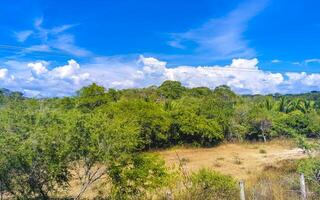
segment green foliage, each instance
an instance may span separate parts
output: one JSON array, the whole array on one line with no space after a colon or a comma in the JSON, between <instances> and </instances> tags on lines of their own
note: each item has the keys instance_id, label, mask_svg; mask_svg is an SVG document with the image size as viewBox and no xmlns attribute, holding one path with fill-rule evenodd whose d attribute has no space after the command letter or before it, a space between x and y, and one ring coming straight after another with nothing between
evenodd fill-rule
<instances>
[{"instance_id":1,"label":"green foliage","mask_svg":"<svg viewBox=\"0 0 320 200\"><path fill-rule=\"evenodd\" d=\"M112 197L115 199L140 199L149 192L155 189L165 186L169 179L169 174L165 166L164 162L159 156L148 154L139 154L131 157L130 159L122 160L118 162L113 162L110 168L109 167L108 173L111 178L113 186L113 192Z\"/></svg>"},{"instance_id":2,"label":"green foliage","mask_svg":"<svg viewBox=\"0 0 320 200\"><path fill-rule=\"evenodd\" d=\"M222 126L219 123L218 119L214 118L210 118L205 115L201 114L201 103L194 98L182 98L181 100L177 101L174 107L170 110L171 120L170 134L169 141L174 144L188 143L199 144L205 146L211 146L220 142L224 138Z\"/></svg>"},{"instance_id":3,"label":"green foliage","mask_svg":"<svg viewBox=\"0 0 320 200\"><path fill-rule=\"evenodd\" d=\"M234 114L235 109L235 105L237 101L237 95L227 86L222 86L218 87L214 90L212 95L208 96L201 101L201 105L200 112L209 119L214 119L222 128L224 135L227 139L229 139L233 137L231 128L231 124L232 118Z\"/></svg>"},{"instance_id":4,"label":"green foliage","mask_svg":"<svg viewBox=\"0 0 320 200\"><path fill-rule=\"evenodd\" d=\"M137 136L138 132L138 128L135 123L127 120L127 119L119 117L119 116L111 118L105 113L97 111L93 113L88 114L84 114L79 117L71 128L69 137L68 141L70 145L71 150L73 159L77 160L81 160L83 159L90 163L107 162L111 159L117 158L125 153L129 153L135 150L138 145L139 141Z\"/></svg>"},{"instance_id":5,"label":"green foliage","mask_svg":"<svg viewBox=\"0 0 320 200\"><path fill-rule=\"evenodd\" d=\"M199 87L195 88L192 88L188 90L187 91L187 95L190 96L195 97L199 97L197 98L208 96L212 94L213 92L213 91L206 87Z\"/></svg>"},{"instance_id":6,"label":"green foliage","mask_svg":"<svg viewBox=\"0 0 320 200\"><path fill-rule=\"evenodd\" d=\"M106 92L104 87L96 85L95 83L92 84L86 87L84 87L76 93L78 94L77 105L80 109L86 112L93 110L93 109L102 105L108 102L109 101L109 97ZM110 93L113 94L113 92ZM112 97L115 98L117 97Z\"/></svg>"},{"instance_id":7,"label":"green foliage","mask_svg":"<svg viewBox=\"0 0 320 200\"><path fill-rule=\"evenodd\" d=\"M167 132L169 128L170 123L168 115L164 110L162 106L153 102L147 102L143 100L137 99L139 100L121 100L115 104L102 108L101 111L112 117L120 117L125 118L129 121L134 122L138 125L139 133L139 137L141 140L141 149L147 149L168 146L167 142L168 138Z\"/></svg>"},{"instance_id":8,"label":"green foliage","mask_svg":"<svg viewBox=\"0 0 320 200\"><path fill-rule=\"evenodd\" d=\"M320 195L320 159L318 158L308 158L310 159L305 159L300 161L298 165L298 170L299 172L304 174L309 188L310 189L317 192L317 195Z\"/></svg>"},{"instance_id":9,"label":"green foliage","mask_svg":"<svg viewBox=\"0 0 320 200\"><path fill-rule=\"evenodd\" d=\"M113 117L108 116L105 112L98 111L87 114L83 114L75 120L73 127L71 127L68 143L70 146L70 156L78 168L73 169L76 171L80 168L85 171L82 173L78 171L78 178L81 183L81 188L77 196L79 200L83 194L87 189L87 188L106 174L109 167L117 160L124 160L130 157L131 154L136 151L139 142L138 133L138 128L135 123L119 116Z\"/></svg>"},{"instance_id":10,"label":"green foliage","mask_svg":"<svg viewBox=\"0 0 320 200\"><path fill-rule=\"evenodd\" d=\"M312 112L310 113L306 116L309 121L307 129L308 130L307 135L307 136L312 137L319 137L320 135L320 116L319 114L315 112Z\"/></svg>"},{"instance_id":11,"label":"green foliage","mask_svg":"<svg viewBox=\"0 0 320 200\"><path fill-rule=\"evenodd\" d=\"M189 189L190 194L191 198L198 199L208 200L211 199L216 199L227 200L238 199L238 190L236 181L230 176L224 175L209 169L201 169L200 171L191 175L191 181L192 185Z\"/></svg>"},{"instance_id":12,"label":"green foliage","mask_svg":"<svg viewBox=\"0 0 320 200\"><path fill-rule=\"evenodd\" d=\"M182 86L180 82L176 81L164 81L160 87L159 86L159 91L160 95L166 98L173 99L175 99L180 98L186 89L186 88Z\"/></svg>"},{"instance_id":13,"label":"green foliage","mask_svg":"<svg viewBox=\"0 0 320 200\"><path fill-rule=\"evenodd\" d=\"M0 161L1 165L0 170L0 183L5 186L2 191L10 193L17 198L22 197L35 197L43 199L49 199L49 193L56 191L60 187L66 187L70 176L68 169L69 165L68 159L67 146L68 145L65 141L64 129L65 123L61 118L54 113L47 113L33 114L34 120L32 134L24 135L17 135L5 131L0 133Z\"/></svg>"}]
</instances>

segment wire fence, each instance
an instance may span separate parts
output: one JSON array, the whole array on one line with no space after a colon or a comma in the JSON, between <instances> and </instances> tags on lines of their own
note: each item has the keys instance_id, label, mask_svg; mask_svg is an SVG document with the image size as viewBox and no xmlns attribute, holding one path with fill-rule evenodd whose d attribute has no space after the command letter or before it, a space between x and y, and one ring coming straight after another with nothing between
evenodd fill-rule
<instances>
[{"instance_id":1,"label":"wire fence","mask_svg":"<svg viewBox=\"0 0 320 200\"><path fill-rule=\"evenodd\" d=\"M299 185L295 186L293 186L293 189L288 189L276 188L269 182L265 182L265 183L255 187L246 190L244 181L240 181L239 184L239 192L240 190L239 199L242 200L261 200L282 199L299 200L297 199L303 200L320 199L320 197L316 197L313 193L308 191L307 188L304 175L302 172L299 177Z\"/></svg>"}]
</instances>

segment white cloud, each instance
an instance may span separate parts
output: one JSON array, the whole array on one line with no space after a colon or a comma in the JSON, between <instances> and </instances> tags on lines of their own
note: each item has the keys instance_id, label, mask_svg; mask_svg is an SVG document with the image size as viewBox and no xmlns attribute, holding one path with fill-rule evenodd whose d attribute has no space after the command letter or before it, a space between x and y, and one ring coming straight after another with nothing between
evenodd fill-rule
<instances>
[{"instance_id":1,"label":"white cloud","mask_svg":"<svg viewBox=\"0 0 320 200\"><path fill-rule=\"evenodd\" d=\"M73 24L65 24L67 25L63 25L55 27L51 29L50 28L50 33L53 34L58 34L63 32L77 25Z\"/></svg>"},{"instance_id":2,"label":"white cloud","mask_svg":"<svg viewBox=\"0 0 320 200\"><path fill-rule=\"evenodd\" d=\"M35 18L34 25L36 28L41 28L41 26L43 22L43 17L41 17L36 19Z\"/></svg>"},{"instance_id":3,"label":"white cloud","mask_svg":"<svg viewBox=\"0 0 320 200\"><path fill-rule=\"evenodd\" d=\"M306 59L305 62L306 64L313 63L320 63L320 59L316 58L312 58L314 59Z\"/></svg>"},{"instance_id":4,"label":"white cloud","mask_svg":"<svg viewBox=\"0 0 320 200\"><path fill-rule=\"evenodd\" d=\"M28 65L27 65L35 75L38 75L48 72L47 68L48 62L42 61L38 62L32 63L28 63Z\"/></svg>"},{"instance_id":5,"label":"white cloud","mask_svg":"<svg viewBox=\"0 0 320 200\"><path fill-rule=\"evenodd\" d=\"M270 73L259 70L257 66L259 60L255 59L233 59L231 65L223 66L200 66L196 67L190 66L180 66L173 68L166 67L166 63L157 60L153 58L147 58L141 57L140 59L144 66L141 72L144 75L142 79L151 79L158 84L165 80L178 80L188 87L194 87L205 86L210 88L214 88L220 85L224 84L228 85L236 91L242 93L268 93L275 92L277 88L277 85L282 83L284 79L280 73Z\"/></svg>"},{"instance_id":6,"label":"white cloud","mask_svg":"<svg viewBox=\"0 0 320 200\"><path fill-rule=\"evenodd\" d=\"M8 75L8 69L0 69L0 80L1 86L12 90L16 90L20 91L25 92L26 95L35 96L33 95L50 96L59 96L72 95L75 91L79 89L83 86L89 84L90 74L86 72L82 72L78 63L74 60L69 60L67 65L59 66L55 67L50 70L49 67L50 63L46 61L40 61L25 63L27 62L9 61L4 63L8 68L12 69L11 72L15 74L11 76Z\"/></svg>"},{"instance_id":7,"label":"white cloud","mask_svg":"<svg viewBox=\"0 0 320 200\"><path fill-rule=\"evenodd\" d=\"M8 74L8 69L4 68L0 69L0 80L2 80L6 78Z\"/></svg>"},{"instance_id":8,"label":"white cloud","mask_svg":"<svg viewBox=\"0 0 320 200\"><path fill-rule=\"evenodd\" d=\"M279 63L283 61L276 59L275 59L270 61L272 62L270 63Z\"/></svg>"},{"instance_id":9,"label":"white cloud","mask_svg":"<svg viewBox=\"0 0 320 200\"><path fill-rule=\"evenodd\" d=\"M33 45L24 49L22 53L35 52L50 52L51 50L51 49L48 45L44 44L40 44L42 45Z\"/></svg>"},{"instance_id":10,"label":"white cloud","mask_svg":"<svg viewBox=\"0 0 320 200\"><path fill-rule=\"evenodd\" d=\"M303 63L297 62L291 62L291 64L301 66L302 64Z\"/></svg>"},{"instance_id":11,"label":"white cloud","mask_svg":"<svg viewBox=\"0 0 320 200\"><path fill-rule=\"evenodd\" d=\"M15 36L17 40L17 41L22 42L26 41L29 37L30 36L34 33L33 32L32 30L24 30L26 31L15 32Z\"/></svg>"},{"instance_id":12,"label":"white cloud","mask_svg":"<svg viewBox=\"0 0 320 200\"><path fill-rule=\"evenodd\" d=\"M39 18L35 20L33 30L27 30L14 33L18 41L22 42L32 35L37 42L29 47L23 49L19 54L22 55L32 52L48 52L55 51L55 53L67 53L71 55L78 56L88 56L92 54L89 51L76 45L75 42L74 35L69 33L67 34L64 32L78 25L76 24L65 24L60 26L56 26L52 28L43 28L43 18Z\"/></svg>"},{"instance_id":13,"label":"white cloud","mask_svg":"<svg viewBox=\"0 0 320 200\"><path fill-rule=\"evenodd\" d=\"M147 57L141 56L137 59L131 60L114 57L103 57L95 58L90 62L81 65L74 60L69 60L66 65L53 67L50 63L45 61L29 62L8 61L2 64L5 68L0 68L0 79L2 87L6 87L10 89L22 91L29 95L56 96L72 95L75 91L88 84L95 82L108 88L119 88L146 87L152 85L159 85L166 80L176 80L188 87L198 87L203 86L213 88L224 84L229 86L238 93L245 94L263 94L280 92L281 93L296 93L305 92L313 90L320 90L320 74L315 73L309 74L304 72L298 73L273 73L264 71L259 68L258 59L233 59L231 64L223 66L218 65L210 66L186 66L168 67L167 63L152 57ZM8 73L9 69L13 73L10 77Z\"/></svg>"},{"instance_id":14,"label":"white cloud","mask_svg":"<svg viewBox=\"0 0 320 200\"><path fill-rule=\"evenodd\" d=\"M77 56L89 56L90 54L90 52L86 50L75 45L74 38L74 36L70 34L63 34L65 35L61 35L57 36L57 38L51 41L49 41L50 46L52 46L52 47L68 53Z\"/></svg>"},{"instance_id":15,"label":"white cloud","mask_svg":"<svg viewBox=\"0 0 320 200\"><path fill-rule=\"evenodd\" d=\"M255 56L255 50L249 47L248 40L245 39L243 35L247 28L249 21L258 14L266 7L268 0L255 1L253 0L248 0L241 4L224 17L211 19L206 23L199 27L185 32L172 34L172 40L168 42L168 45L177 48L187 48L186 43L193 42L196 46L193 56L196 54L201 57L213 59L228 59L236 57L251 57Z\"/></svg>"},{"instance_id":16,"label":"white cloud","mask_svg":"<svg viewBox=\"0 0 320 200\"><path fill-rule=\"evenodd\" d=\"M62 66L54 68L51 72L50 72L52 76L60 78L60 79L71 78L76 75L79 69L80 69L80 65L74 60L69 60L67 65Z\"/></svg>"}]
</instances>

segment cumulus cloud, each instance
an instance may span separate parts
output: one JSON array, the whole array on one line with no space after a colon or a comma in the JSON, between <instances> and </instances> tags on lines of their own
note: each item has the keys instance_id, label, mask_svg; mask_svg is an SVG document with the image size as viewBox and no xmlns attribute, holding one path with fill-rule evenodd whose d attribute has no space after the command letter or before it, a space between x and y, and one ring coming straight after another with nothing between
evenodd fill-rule
<instances>
[{"instance_id":1,"label":"cumulus cloud","mask_svg":"<svg viewBox=\"0 0 320 200\"><path fill-rule=\"evenodd\" d=\"M11 71L15 75L9 76L9 70L5 68L0 70L0 80L1 86L12 90L16 90L24 92L28 96L61 96L72 95L75 91L79 89L83 86L89 84L89 73L83 72L81 71L80 66L75 60L69 60L66 65L54 67L49 69L50 62L44 61L28 62L8 61L4 63Z\"/></svg>"},{"instance_id":2,"label":"cumulus cloud","mask_svg":"<svg viewBox=\"0 0 320 200\"><path fill-rule=\"evenodd\" d=\"M236 92L242 94L264 94L280 92L281 93L294 93L307 92L313 90L320 90L320 74L315 73L309 74L304 72L298 73L286 72L288 73L274 73L260 70L258 59L233 59L229 65L222 66L218 65L210 66L180 66L172 67L168 66L167 62L156 59L158 58L141 56L133 60L124 60L120 58L114 58L104 57L94 58L91 62L80 64L74 60L69 60L66 65L58 66L51 66L50 62L44 61L40 61L25 63L20 63L16 61L8 61L4 63L4 68L0 68L0 82L2 86L7 88L21 91L30 96L40 95L45 96L59 96L72 95L75 91L88 84L95 82L109 88L121 88L144 87L155 85L159 85L166 80L177 80L187 87L196 87L205 86L213 89L220 85L228 85ZM13 74L9 76L9 71L15 67Z\"/></svg>"},{"instance_id":3,"label":"cumulus cloud","mask_svg":"<svg viewBox=\"0 0 320 200\"><path fill-rule=\"evenodd\" d=\"M173 68L167 68L166 63L153 58L146 58L142 56L139 61L144 65L143 70L139 72L143 75L143 79L150 79L159 84L160 83L165 80L177 80L182 82L186 87L194 87L205 86L210 88L214 88L220 85L224 84L228 85L236 91L240 93L264 93L275 92L278 84L283 83L284 77L279 73L271 73L262 71L258 69L258 59L233 59L231 64L226 66L200 66L196 67L190 66L180 66Z\"/></svg>"},{"instance_id":4,"label":"cumulus cloud","mask_svg":"<svg viewBox=\"0 0 320 200\"><path fill-rule=\"evenodd\" d=\"M0 70L0 80L2 80L6 78L8 73L8 70L5 68L1 69Z\"/></svg>"},{"instance_id":5,"label":"cumulus cloud","mask_svg":"<svg viewBox=\"0 0 320 200\"><path fill-rule=\"evenodd\" d=\"M51 71L54 76L61 78L61 79L70 77L74 75L77 71L78 70L80 69L80 65L74 60L69 60L67 65L66 65L59 67L55 68Z\"/></svg>"},{"instance_id":6,"label":"cumulus cloud","mask_svg":"<svg viewBox=\"0 0 320 200\"><path fill-rule=\"evenodd\" d=\"M47 68L48 62L43 61L39 61L41 62L30 63L29 62L27 66L30 68L34 75L39 75L47 72L48 71Z\"/></svg>"}]
</instances>

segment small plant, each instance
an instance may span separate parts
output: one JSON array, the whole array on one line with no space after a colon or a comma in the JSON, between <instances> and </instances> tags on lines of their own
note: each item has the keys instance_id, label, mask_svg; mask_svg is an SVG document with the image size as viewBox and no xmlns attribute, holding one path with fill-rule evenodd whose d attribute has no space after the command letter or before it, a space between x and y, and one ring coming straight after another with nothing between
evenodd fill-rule
<instances>
[{"instance_id":1,"label":"small plant","mask_svg":"<svg viewBox=\"0 0 320 200\"><path fill-rule=\"evenodd\" d=\"M266 154L268 152L264 149L260 149L259 152L261 154Z\"/></svg>"},{"instance_id":2,"label":"small plant","mask_svg":"<svg viewBox=\"0 0 320 200\"><path fill-rule=\"evenodd\" d=\"M214 165L214 166L220 168L218 167L222 167L222 166L219 162L215 162Z\"/></svg>"},{"instance_id":3,"label":"small plant","mask_svg":"<svg viewBox=\"0 0 320 200\"><path fill-rule=\"evenodd\" d=\"M224 160L224 157L219 157L215 160Z\"/></svg>"},{"instance_id":4,"label":"small plant","mask_svg":"<svg viewBox=\"0 0 320 200\"><path fill-rule=\"evenodd\" d=\"M181 157L181 163L182 165L186 165L186 163L190 162L190 159L188 158L183 157L182 159Z\"/></svg>"},{"instance_id":5,"label":"small plant","mask_svg":"<svg viewBox=\"0 0 320 200\"><path fill-rule=\"evenodd\" d=\"M237 156L235 156L234 159L234 163L238 165L241 165L242 163L241 159Z\"/></svg>"}]
</instances>

